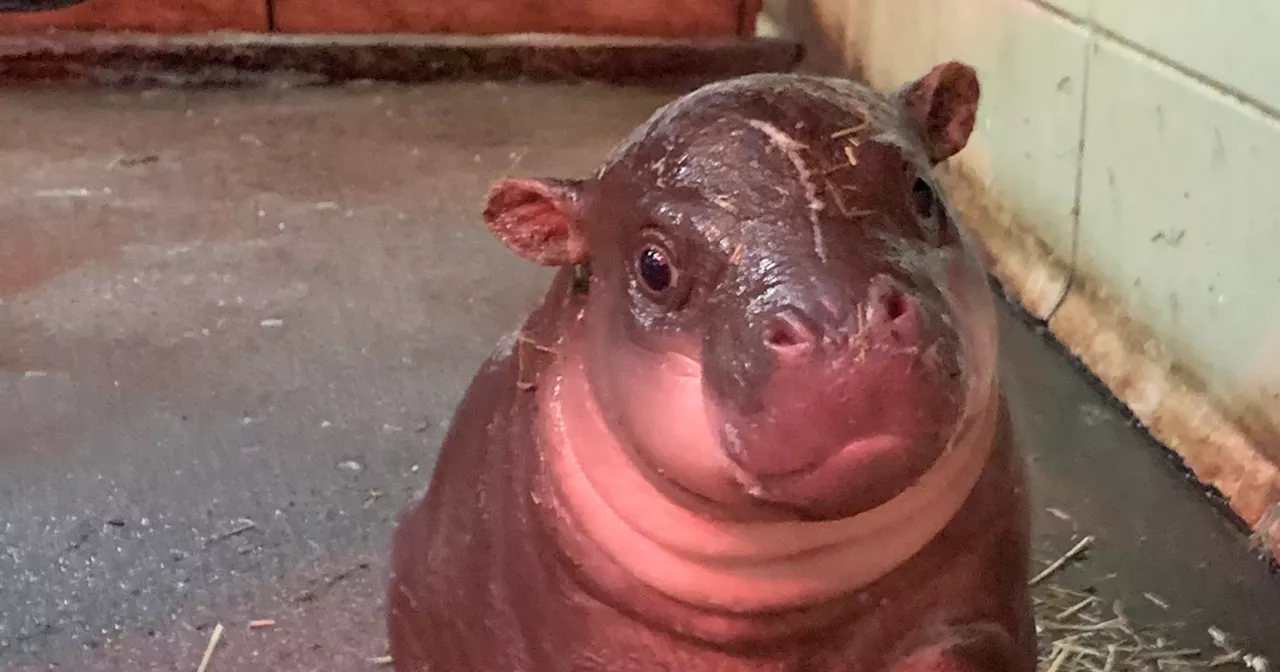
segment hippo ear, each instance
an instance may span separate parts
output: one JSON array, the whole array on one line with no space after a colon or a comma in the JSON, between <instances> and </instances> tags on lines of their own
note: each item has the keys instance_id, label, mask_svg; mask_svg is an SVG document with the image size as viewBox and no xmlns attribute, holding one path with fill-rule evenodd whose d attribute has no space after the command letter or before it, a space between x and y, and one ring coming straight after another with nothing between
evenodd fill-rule
<instances>
[{"instance_id":1,"label":"hippo ear","mask_svg":"<svg viewBox=\"0 0 1280 672\"><path fill-rule=\"evenodd\" d=\"M936 165L964 149L975 126L980 93L979 79L973 68L963 63L953 61L936 66L926 75L902 88L897 94L907 119L920 138L931 162Z\"/></svg>"},{"instance_id":2,"label":"hippo ear","mask_svg":"<svg viewBox=\"0 0 1280 672\"><path fill-rule=\"evenodd\" d=\"M583 182L572 180L508 178L498 181L489 192L483 215L486 225L506 246L525 259L547 266L561 266L579 263L587 259L587 245L578 222Z\"/></svg>"}]
</instances>

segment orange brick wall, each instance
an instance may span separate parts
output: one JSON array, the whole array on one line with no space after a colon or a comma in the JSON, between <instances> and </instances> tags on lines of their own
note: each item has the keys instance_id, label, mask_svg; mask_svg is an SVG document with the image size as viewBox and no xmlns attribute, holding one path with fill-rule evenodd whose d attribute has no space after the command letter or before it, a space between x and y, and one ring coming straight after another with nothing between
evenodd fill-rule
<instances>
[{"instance_id":1,"label":"orange brick wall","mask_svg":"<svg viewBox=\"0 0 1280 672\"><path fill-rule=\"evenodd\" d=\"M377 3L321 2L314 0L275 0L276 28L283 32L345 32L354 33L387 32L497 34L527 32L636 35L666 37L683 37L737 34L742 17L742 3L738 0L667 0L638 2L634 0L387 0Z\"/></svg>"},{"instance_id":2,"label":"orange brick wall","mask_svg":"<svg viewBox=\"0 0 1280 672\"><path fill-rule=\"evenodd\" d=\"M266 0L89 0L83 3L63 9L44 12L0 14L0 32L8 33L38 31L53 28L71 30L113 30L176 34L228 30L257 32L268 30L268 14Z\"/></svg>"},{"instance_id":3,"label":"orange brick wall","mask_svg":"<svg viewBox=\"0 0 1280 672\"><path fill-rule=\"evenodd\" d=\"M348 0L89 0L81 4L56 11L0 15L0 33L39 31L51 28L71 30L117 30L159 33L195 33L222 30L260 32L272 30L293 33L424 33L451 34L560 33L681 38L751 34L761 0L394 0L355 2Z\"/></svg>"}]
</instances>

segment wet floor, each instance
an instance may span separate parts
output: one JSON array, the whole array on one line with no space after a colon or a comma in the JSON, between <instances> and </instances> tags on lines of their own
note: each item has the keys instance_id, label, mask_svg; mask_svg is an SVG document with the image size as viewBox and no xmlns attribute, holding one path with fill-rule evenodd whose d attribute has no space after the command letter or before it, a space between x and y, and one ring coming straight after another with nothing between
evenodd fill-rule
<instances>
[{"instance_id":1,"label":"wet floor","mask_svg":"<svg viewBox=\"0 0 1280 672\"><path fill-rule=\"evenodd\" d=\"M537 299L548 275L510 255L484 231L477 216L486 184L501 174L585 176L624 134L672 95L668 92L581 86L471 84L241 92L5 92L0 101L7 127L0 137L0 597L0 670L194 670L216 625L226 628L209 670L376 670L383 648L381 605L385 552L395 516L424 486L449 416L476 366ZM1035 478L1039 555L1049 561L1084 535L1096 536L1094 552L1052 579L1125 600L1137 618L1187 622L1190 645L1203 647L1209 625L1233 634L1245 648L1280 662L1280 581L1252 554L1244 537L1052 347L1008 313L1002 324L1008 386Z\"/></svg>"}]
</instances>

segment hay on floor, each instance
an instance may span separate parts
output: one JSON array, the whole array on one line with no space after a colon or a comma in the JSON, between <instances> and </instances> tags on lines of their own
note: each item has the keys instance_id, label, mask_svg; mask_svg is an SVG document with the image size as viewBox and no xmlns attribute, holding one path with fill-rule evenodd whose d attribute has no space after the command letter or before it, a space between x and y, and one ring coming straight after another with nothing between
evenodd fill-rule
<instances>
[{"instance_id":1,"label":"hay on floor","mask_svg":"<svg viewBox=\"0 0 1280 672\"><path fill-rule=\"evenodd\" d=\"M1177 672L1185 670L1218 669L1224 672L1269 672L1269 662L1264 658L1234 647L1228 635L1215 628L1208 630L1212 646L1203 648L1182 645L1177 640L1183 625L1176 623L1159 625L1139 624L1129 617L1122 602L1106 600L1093 593L1064 586L1051 580L1057 571L1082 560L1093 539L1086 537L1061 556L1048 563L1032 582L1040 654L1039 672ZM1157 595L1146 592L1141 598L1173 613L1170 605Z\"/></svg>"}]
</instances>

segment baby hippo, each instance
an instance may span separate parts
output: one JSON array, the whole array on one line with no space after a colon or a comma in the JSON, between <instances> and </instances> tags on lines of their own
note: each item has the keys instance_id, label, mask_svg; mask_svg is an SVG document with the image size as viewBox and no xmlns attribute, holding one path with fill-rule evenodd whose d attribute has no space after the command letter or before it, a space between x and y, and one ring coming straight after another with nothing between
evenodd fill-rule
<instances>
[{"instance_id":1,"label":"baby hippo","mask_svg":"<svg viewBox=\"0 0 1280 672\"><path fill-rule=\"evenodd\" d=\"M974 125L980 85L970 66L946 62L889 96L845 80L786 74L754 75L707 85L663 107L626 139L590 179L506 179L493 186L483 215L491 232L523 259L560 268L543 302L482 367L455 413L426 496L403 515L394 537L388 617L391 652L399 672L1033 672L1037 653L1028 589L1028 518L1023 472L997 376L996 310L977 251L932 177L933 167L965 147Z\"/></svg>"}]
</instances>

